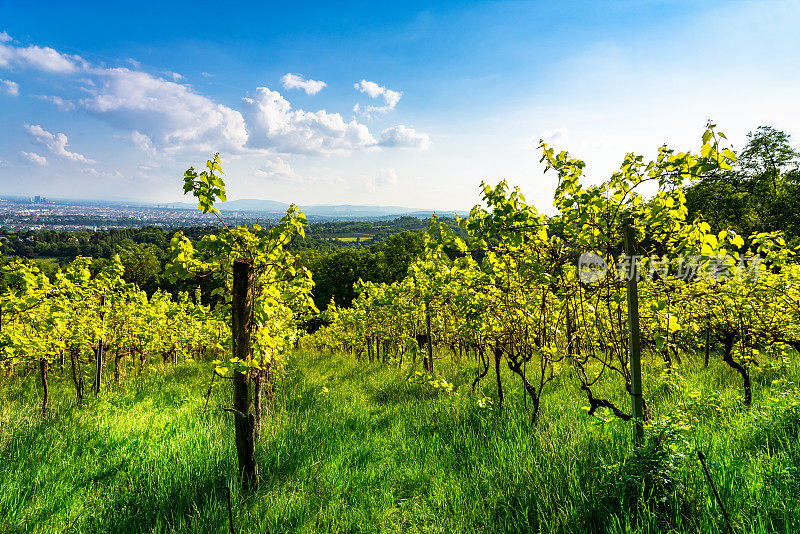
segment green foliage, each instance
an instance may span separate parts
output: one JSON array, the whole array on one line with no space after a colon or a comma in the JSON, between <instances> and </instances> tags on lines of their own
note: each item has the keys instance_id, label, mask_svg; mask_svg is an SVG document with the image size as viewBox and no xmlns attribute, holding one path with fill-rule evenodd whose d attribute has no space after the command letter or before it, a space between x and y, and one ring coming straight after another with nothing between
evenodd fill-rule
<instances>
[{"instance_id":1,"label":"green foliage","mask_svg":"<svg viewBox=\"0 0 800 534\"><path fill-rule=\"evenodd\" d=\"M221 177L214 172L224 175L221 166L222 163L218 152L206 164L207 169L199 174L191 166L184 174L184 194L191 192L198 200L198 209L203 213L212 213L219 214L219 210L213 206L217 200L224 202L227 200L225 190L225 185Z\"/></svg>"},{"instance_id":2,"label":"green foliage","mask_svg":"<svg viewBox=\"0 0 800 534\"><path fill-rule=\"evenodd\" d=\"M159 251L154 245L137 244L122 247L119 252L120 260L124 268L124 279L128 282L143 288L152 286L161 272L161 264L159 258Z\"/></svg>"},{"instance_id":3,"label":"green foliage","mask_svg":"<svg viewBox=\"0 0 800 534\"><path fill-rule=\"evenodd\" d=\"M219 211L212 206L217 200L226 201L223 182L214 172L222 173L219 153L206 163L207 171L197 175L192 168L185 172L184 192L191 191L200 200L199 209L205 213L214 212L225 227L224 233L206 235L194 244L180 232L176 232L170 243L169 261L164 273L171 282L200 276L213 278L218 282L212 296L220 299L221 303L215 310L225 321L230 316L231 294L233 283L233 265L235 261L246 261L252 266L254 274L252 312L252 358L245 361L232 357L227 360L234 372L247 372L265 373L280 366L280 357L295 340L297 335L296 322L308 313L316 311L311 296L313 281L310 273L289 250L289 245L296 236L303 238L307 223L306 216L293 204L278 224L265 228L258 225L229 228L219 216Z\"/></svg>"},{"instance_id":4,"label":"green foliage","mask_svg":"<svg viewBox=\"0 0 800 534\"><path fill-rule=\"evenodd\" d=\"M190 361L196 355L205 355L208 346L222 347L227 341L221 336L218 320L212 316L209 309L183 295L175 299L163 292L157 292L150 298L136 286L125 282L122 277L124 269L120 256L116 256L95 274L91 273L92 259L81 257L56 272L52 281L33 264L18 260L4 266L4 275L9 287L2 295L2 328L0 332L0 371L12 375L21 368L37 363L52 365L57 362L69 368L78 401L83 397L83 381L94 377L94 354L101 340L106 354L125 355L139 364L139 373L145 372L153 358ZM119 385L122 377L115 372L114 381ZM41 372L43 380L49 373L44 366ZM43 401L43 409L47 408L46 397Z\"/></svg>"},{"instance_id":5,"label":"green foliage","mask_svg":"<svg viewBox=\"0 0 800 534\"><path fill-rule=\"evenodd\" d=\"M407 380L409 384L414 384L427 390L437 393L452 394L454 393L453 384L444 379L431 374L420 371L415 371Z\"/></svg>"},{"instance_id":6,"label":"green foliage","mask_svg":"<svg viewBox=\"0 0 800 534\"><path fill-rule=\"evenodd\" d=\"M800 244L800 220L797 215L800 204L800 172L798 168L800 154L791 146L789 135L770 126L760 126L757 130L748 134L748 142L741 151L739 160L731 171L701 178L685 189L690 218L701 216L710 223L715 232L730 227L745 235L782 230L793 245Z\"/></svg>"},{"instance_id":7,"label":"green foliage","mask_svg":"<svg viewBox=\"0 0 800 534\"><path fill-rule=\"evenodd\" d=\"M315 285L314 297L315 305L323 310L332 299L339 306L349 307L356 296L354 286L359 280L379 282L384 280L384 271L377 255L368 250L355 248L346 248L319 255L307 266L313 274Z\"/></svg>"},{"instance_id":8,"label":"green foliage","mask_svg":"<svg viewBox=\"0 0 800 534\"><path fill-rule=\"evenodd\" d=\"M589 402L589 414L608 407L617 418L630 418L625 409L592 393L596 383L605 376L617 377L619 389L631 389L625 288L615 267L627 261L630 275L644 268L641 259L650 259L651 271L644 271L639 287L643 344L648 354L670 365L684 347L696 342L704 326L737 343L729 347L723 358L742 375L746 404L752 396L748 370L761 347L775 345L784 337L795 343L800 297L795 282L794 253L779 233L760 233L744 238L733 230L714 232L705 220L688 220L682 184L730 172L737 160L731 149L724 146L725 137L709 123L698 154L660 147L657 159L649 162L629 153L618 171L602 184L586 186L580 182L585 163L542 144L542 161L559 175L554 201L559 213L549 218L526 203L521 191L503 182L494 187L482 183L482 204L474 207L467 218L457 218L459 232L432 218L423 253L410 265L406 278L392 283L358 282L354 287L359 294L351 309L334 308L325 318L333 324L316 332L310 345L363 353L380 339L398 362L418 354L412 349L421 337L427 337L425 322L430 316L432 342L460 351L469 346L485 356L496 353L524 384L534 419L546 387L570 369ZM575 263L579 255L590 253L610 267L590 281L582 279ZM638 257L626 259L622 254L622 225L630 217L636 222ZM646 199L640 188L649 182L656 187L655 194ZM764 262L743 261L748 250ZM687 265L695 265L687 276Z\"/></svg>"}]
</instances>

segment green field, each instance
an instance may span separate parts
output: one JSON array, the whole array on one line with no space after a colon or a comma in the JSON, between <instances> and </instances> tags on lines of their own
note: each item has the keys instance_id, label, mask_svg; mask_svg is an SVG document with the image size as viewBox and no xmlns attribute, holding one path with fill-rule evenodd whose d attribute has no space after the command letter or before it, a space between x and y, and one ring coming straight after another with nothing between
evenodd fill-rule
<instances>
[{"instance_id":1,"label":"green field","mask_svg":"<svg viewBox=\"0 0 800 534\"><path fill-rule=\"evenodd\" d=\"M756 376L754 404L749 410L740 406L736 376L721 363L704 370L690 361L681 367L687 378L648 369L645 390L655 421L647 427L647 442L638 454L631 451L628 424L607 416L589 418L574 387L565 379L546 392L540 421L532 426L521 393L509 375L503 412L481 397L493 395L493 381L486 378L477 394L470 394L474 362L439 360L437 373L455 386L453 394L419 380L414 369L360 362L342 355L295 353L290 359L285 378L276 384L275 402L257 449L263 483L257 493L245 497L233 485L233 515L237 532L726 532L719 508L714 502L694 452L699 448L707 454L713 476L737 532L794 532L800 529L800 414L796 368ZM220 409L229 403L229 383L216 388L204 413L203 408L211 365L180 364L131 381L118 392L111 386L80 409L74 406L71 383L55 368L51 379L54 398L51 412L44 420L39 412L40 388L33 372L22 380L0 382L0 532L229 532L225 488L237 469L229 417Z\"/></svg>"},{"instance_id":2,"label":"green field","mask_svg":"<svg viewBox=\"0 0 800 534\"><path fill-rule=\"evenodd\" d=\"M367 233L347 232L349 233L327 234L321 234L317 237L327 238L339 241L344 242L354 243L358 241L366 241L370 240L375 237L375 234Z\"/></svg>"}]
</instances>

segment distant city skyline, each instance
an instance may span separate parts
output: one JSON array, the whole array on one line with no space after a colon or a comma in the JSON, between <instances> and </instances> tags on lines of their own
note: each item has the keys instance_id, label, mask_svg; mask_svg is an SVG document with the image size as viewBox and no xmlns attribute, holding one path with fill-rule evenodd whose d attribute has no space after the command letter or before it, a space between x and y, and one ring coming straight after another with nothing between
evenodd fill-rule
<instances>
[{"instance_id":1,"label":"distant city skyline","mask_svg":"<svg viewBox=\"0 0 800 534\"><path fill-rule=\"evenodd\" d=\"M147 226L173 227L219 225L218 219L213 214L204 214L196 209L196 204L183 202L157 204L140 201L126 202L45 198L40 196L0 196L0 228L11 230L57 230L131 228ZM400 206L336 205L313 205L302 207L310 224L328 221L356 221L389 220L407 216L424 220L431 216L434 210L417 210ZM278 221L289 206L273 202L248 201L238 203L234 201L231 205L221 204L222 216L229 224L251 224L261 221ZM441 217L453 217L454 212L438 211L437 215Z\"/></svg>"},{"instance_id":2,"label":"distant city skyline","mask_svg":"<svg viewBox=\"0 0 800 534\"><path fill-rule=\"evenodd\" d=\"M15 202L81 204L88 203L110 205L131 205L147 207L160 207L174 209L197 210L197 202L190 197L168 202L131 199L80 198L58 197L46 197L42 195L23 194L15 195L6 195L0 194L0 201L7 200ZM221 211L268 212L281 212L287 210L292 203L281 202L268 199L234 199L224 202L218 201L216 205ZM303 204L298 206L312 208L354 208L354 212L360 209L369 208L383 209L393 213L409 213L413 212L444 213L455 211L465 213L469 210L444 210L433 208L414 208L406 206L345 203L343 204Z\"/></svg>"},{"instance_id":3,"label":"distant city skyline","mask_svg":"<svg viewBox=\"0 0 800 534\"><path fill-rule=\"evenodd\" d=\"M306 3L299 5L265 3L211 10L194 3L142 4L134 10L118 4L43 3L36 9L21 3L3 3L0 43L0 194L138 202L182 202L181 175L188 166L201 166L214 150L222 153L230 199L262 199L303 205L322 204L393 205L463 211L478 203L480 180L519 185L529 202L549 213L556 176L543 175L536 146L542 138L586 161L590 181L607 177L630 150L652 158L662 142L678 150L697 150L704 125L711 118L738 149L744 145L746 133L765 123L800 136L800 60L799 3L768 0L761 2L454 2L386 4Z\"/></svg>"}]
</instances>

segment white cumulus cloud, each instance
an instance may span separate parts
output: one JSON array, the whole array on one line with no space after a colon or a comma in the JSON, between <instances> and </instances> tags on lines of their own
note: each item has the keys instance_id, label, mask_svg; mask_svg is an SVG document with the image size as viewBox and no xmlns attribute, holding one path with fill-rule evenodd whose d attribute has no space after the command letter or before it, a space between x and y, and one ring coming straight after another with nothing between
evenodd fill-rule
<instances>
[{"instance_id":1,"label":"white cumulus cloud","mask_svg":"<svg viewBox=\"0 0 800 534\"><path fill-rule=\"evenodd\" d=\"M362 107L359 103L354 106L354 112L364 115L370 115L378 113L385 113L395 108L402 96L402 92L391 90L374 82L365 80L362 80L354 85L354 88L374 99L379 97L383 98L384 106L376 106L370 105Z\"/></svg>"},{"instance_id":2,"label":"white cumulus cloud","mask_svg":"<svg viewBox=\"0 0 800 534\"><path fill-rule=\"evenodd\" d=\"M397 171L393 168L385 168L380 170L374 175L364 175L363 177L365 181L364 185L368 191L374 192L387 187L396 185L399 183Z\"/></svg>"},{"instance_id":3,"label":"white cumulus cloud","mask_svg":"<svg viewBox=\"0 0 800 534\"><path fill-rule=\"evenodd\" d=\"M195 92L189 87L144 73L123 68L100 69L95 72L100 82L99 87L87 89L91 96L80 101L81 105L88 113L117 127L131 131L137 131L149 137L154 145L169 151L182 149L240 151L247 141L247 132L242 114Z\"/></svg>"},{"instance_id":4,"label":"white cumulus cloud","mask_svg":"<svg viewBox=\"0 0 800 534\"><path fill-rule=\"evenodd\" d=\"M11 67L12 63L16 58L15 48L10 46L4 45L0 40L0 67Z\"/></svg>"},{"instance_id":5,"label":"white cumulus cloud","mask_svg":"<svg viewBox=\"0 0 800 534\"><path fill-rule=\"evenodd\" d=\"M237 152L242 150L247 140L247 131L240 113L193 91L189 86L177 82L182 79L181 75L168 71L169 80L142 71L125 68L105 68L91 65L78 56L62 54L52 48L37 46L18 47L11 44L7 38L0 46L0 66L27 67L50 73L79 74L76 79L88 96L76 102L71 102L55 96L42 96L63 111L78 109L125 131L137 132L148 137L155 148L171 151L186 149ZM131 60L131 64L138 68L138 63Z\"/></svg>"},{"instance_id":6,"label":"white cumulus cloud","mask_svg":"<svg viewBox=\"0 0 800 534\"><path fill-rule=\"evenodd\" d=\"M265 87L259 87L254 94L243 99L243 113L246 118L249 135L249 146L256 149L268 149L285 153L316 153L323 154L335 152L347 153L352 150L374 146L377 142L366 126L355 121L346 122L339 113L329 113L325 110L310 112L300 109L292 111L290 103L277 92Z\"/></svg>"},{"instance_id":7,"label":"white cumulus cloud","mask_svg":"<svg viewBox=\"0 0 800 534\"><path fill-rule=\"evenodd\" d=\"M30 66L37 69L48 72L63 73L72 73L77 71L84 66L84 61L78 56L70 56L62 54L49 47L30 46L25 48L21 48L16 51L19 58Z\"/></svg>"},{"instance_id":8,"label":"white cumulus cloud","mask_svg":"<svg viewBox=\"0 0 800 534\"><path fill-rule=\"evenodd\" d=\"M254 171L254 175L271 181L298 183L303 181L302 177L297 174L286 161L277 156L263 163Z\"/></svg>"},{"instance_id":9,"label":"white cumulus cloud","mask_svg":"<svg viewBox=\"0 0 800 534\"><path fill-rule=\"evenodd\" d=\"M94 163L93 161L78 153L67 151L68 137L62 133L53 134L45 130L39 125L34 125L26 124L25 127L28 132L35 141L48 149L54 154L76 162L87 163Z\"/></svg>"},{"instance_id":10,"label":"white cumulus cloud","mask_svg":"<svg viewBox=\"0 0 800 534\"><path fill-rule=\"evenodd\" d=\"M86 168L81 170L82 173L90 174L90 175L98 177L102 177L116 179L123 179L124 177L120 171L109 172L103 171L99 171L93 168Z\"/></svg>"},{"instance_id":11,"label":"white cumulus cloud","mask_svg":"<svg viewBox=\"0 0 800 534\"><path fill-rule=\"evenodd\" d=\"M15 66L26 67L46 72L70 74L86 68L87 64L80 56L63 54L49 47L42 47L34 45L25 47L19 47L8 44L11 40L8 34L3 33L3 39L0 39L0 67L11 67Z\"/></svg>"},{"instance_id":12,"label":"white cumulus cloud","mask_svg":"<svg viewBox=\"0 0 800 534\"><path fill-rule=\"evenodd\" d=\"M46 157L39 155L39 154L22 151L20 153L21 157L34 165L43 166L49 165L47 160Z\"/></svg>"},{"instance_id":13,"label":"white cumulus cloud","mask_svg":"<svg viewBox=\"0 0 800 534\"><path fill-rule=\"evenodd\" d=\"M363 123L356 119L346 120L341 114L321 109L314 111L296 109L277 91L261 86L244 98L236 110L196 91L177 74L169 70L159 74L145 73L135 61L129 61L134 67L107 67L90 63L75 55L63 54L49 47L20 45L4 33L0 41L0 67L31 68L50 74L67 74L83 94L60 96L36 95L41 99L51 102L62 111L75 111L89 115L121 130L115 137L123 139L152 156L161 153L172 154L184 151L220 151L230 154L346 154L358 150L377 150L381 147L427 148L431 142L427 135L401 125L383 130L379 141ZM380 101L357 110L367 116L394 109L403 94L367 80L362 80L354 85L361 93ZM67 137L63 134L52 134L37 126L28 125L29 133L56 155L76 161L90 161L85 156L67 150ZM316 94L326 86L323 81L308 79L298 74L288 73L281 78L282 87ZM276 161L260 170L288 177L293 176ZM19 89L15 82L0 80L0 91L16 95Z\"/></svg>"},{"instance_id":14,"label":"white cumulus cloud","mask_svg":"<svg viewBox=\"0 0 800 534\"><path fill-rule=\"evenodd\" d=\"M8 95L13 96L19 96L20 92L19 91L19 84L13 81L0 79L0 88L4 88L4 90Z\"/></svg>"},{"instance_id":15,"label":"white cumulus cloud","mask_svg":"<svg viewBox=\"0 0 800 534\"><path fill-rule=\"evenodd\" d=\"M428 134L419 132L403 125L398 125L382 130L380 138L380 146L387 147L394 147L420 149L427 149L430 145L430 139Z\"/></svg>"},{"instance_id":16,"label":"white cumulus cloud","mask_svg":"<svg viewBox=\"0 0 800 534\"><path fill-rule=\"evenodd\" d=\"M291 89L301 89L307 93L305 94L314 95L320 92L326 85L326 83L321 81L306 79L301 75L286 73L280 80L284 88L288 90Z\"/></svg>"}]
</instances>

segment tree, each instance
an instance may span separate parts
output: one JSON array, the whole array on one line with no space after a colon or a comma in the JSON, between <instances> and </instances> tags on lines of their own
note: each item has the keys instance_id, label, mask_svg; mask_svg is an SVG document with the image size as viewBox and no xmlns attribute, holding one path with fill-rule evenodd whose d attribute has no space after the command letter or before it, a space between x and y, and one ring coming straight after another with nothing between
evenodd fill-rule
<instances>
[{"instance_id":1,"label":"tree","mask_svg":"<svg viewBox=\"0 0 800 534\"><path fill-rule=\"evenodd\" d=\"M383 245L382 250L386 268L386 282L390 283L402 280L406 275L409 267L414 261L417 258L423 254L425 248L424 239L424 234L417 232L404 231L393 235L388 238Z\"/></svg>"},{"instance_id":2,"label":"tree","mask_svg":"<svg viewBox=\"0 0 800 534\"><path fill-rule=\"evenodd\" d=\"M135 284L141 288L148 288L155 281L161 270L157 246L135 243L120 248L119 253L120 259L125 269L124 278L127 282Z\"/></svg>"},{"instance_id":3,"label":"tree","mask_svg":"<svg viewBox=\"0 0 800 534\"><path fill-rule=\"evenodd\" d=\"M771 126L759 126L755 132L749 132L747 136L748 142L739 155L739 166L743 172L752 179L762 179L767 178L772 184L777 193L777 179L791 169L797 169L799 154L789 143L790 135Z\"/></svg>"},{"instance_id":4,"label":"tree","mask_svg":"<svg viewBox=\"0 0 800 534\"><path fill-rule=\"evenodd\" d=\"M790 144L790 136L784 132L769 126L761 126L749 134L747 143L741 152L737 165L730 171L704 177L686 189L686 204L689 211L689 221L699 216L709 222L713 231L718 232L729 227L745 235L760 232L784 231L790 243L797 244L800 240L800 174L798 168L799 153Z\"/></svg>"},{"instance_id":5,"label":"tree","mask_svg":"<svg viewBox=\"0 0 800 534\"><path fill-rule=\"evenodd\" d=\"M381 266L376 255L368 250L360 248L346 248L318 256L309 267L313 273L315 282L314 299L316 306L321 309L325 308L332 299L339 306L349 307L356 295L354 285L358 280L371 281L380 281L382 277Z\"/></svg>"}]
</instances>

